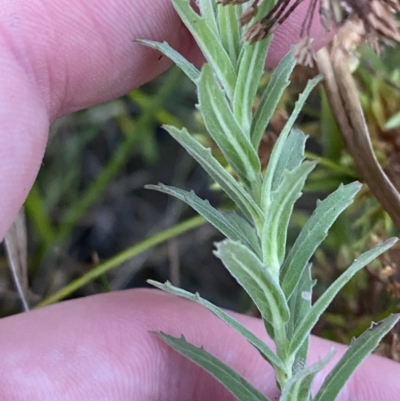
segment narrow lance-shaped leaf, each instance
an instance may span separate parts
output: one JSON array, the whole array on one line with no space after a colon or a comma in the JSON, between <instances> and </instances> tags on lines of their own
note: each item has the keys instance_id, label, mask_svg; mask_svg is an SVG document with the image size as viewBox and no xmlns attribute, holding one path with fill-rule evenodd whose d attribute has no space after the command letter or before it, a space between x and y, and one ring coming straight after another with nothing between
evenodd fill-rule
<instances>
[{"instance_id":1,"label":"narrow lance-shaped leaf","mask_svg":"<svg viewBox=\"0 0 400 401\"><path fill-rule=\"evenodd\" d=\"M229 99L232 99L237 78L235 69L227 53L213 29L209 26L204 17L200 17L192 8L188 0L172 0L173 4L180 17L193 36L196 42L224 88Z\"/></svg>"},{"instance_id":2,"label":"narrow lance-shaped leaf","mask_svg":"<svg viewBox=\"0 0 400 401\"><path fill-rule=\"evenodd\" d=\"M335 352L336 351L332 348L328 354L323 358L318 361L314 364L305 368L298 372L289 379L282 390L280 401L310 401L311 387L313 381L317 373L321 371L328 363L332 358Z\"/></svg>"},{"instance_id":3,"label":"narrow lance-shaped leaf","mask_svg":"<svg viewBox=\"0 0 400 401\"><path fill-rule=\"evenodd\" d=\"M265 174L262 186L261 199L263 209L266 210L271 200L272 184L274 181L274 177L276 173L281 174L277 169L279 159L281 158L282 151L286 142L287 137L291 130L293 125L310 93L315 86L321 81L322 77L320 75L310 80L309 80L303 92L299 97L292 113L281 132L277 141L272 151Z\"/></svg>"},{"instance_id":4,"label":"narrow lance-shaped leaf","mask_svg":"<svg viewBox=\"0 0 400 401\"><path fill-rule=\"evenodd\" d=\"M277 163L276 169L274 175L272 182L271 191L273 192L277 190L283 180L283 176L286 170L291 171L298 167L302 163L305 158L305 145L307 137L303 132L297 129L292 129L286 140Z\"/></svg>"},{"instance_id":5,"label":"narrow lance-shaped leaf","mask_svg":"<svg viewBox=\"0 0 400 401\"><path fill-rule=\"evenodd\" d=\"M261 243L263 254L263 260L272 270L273 274L279 277L279 270L285 255L287 231L289 222L295 202L302 194L301 190L309 174L315 168L316 162L305 162L291 171L287 171L280 186L272 195L273 201L265 212L265 217L261 238Z\"/></svg>"},{"instance_id":6,"label":"narrow lance-shaped leaf","mask_svg":"<svg viewBox=\"0 0 400 401\"><path fill-rule=\"evenodd\" d=\"M234 370L224 363L206 351L202 347L198 348L187 342L183 336L180 338L176 338L163 333L157 333L160 338L175 350L188 358L203 368L212 375L220 382L240 401L268 401L268 398L263 395L256 389Z\"/></svg>"},{"instance_id":7,"label":"narrow lance-shaped leaf","mask_svg":"<svg viewBox=\"0 0 400 401\"><path fill-rule=\"evenodd\" d=\"M252 120L251 129L251 138L254 148L258 149L260 143L263 135L285 89L289 85L290 81L289 78L296 64L296 60L293 54L293 50L291 50L280 62L278 66L275 70L266 88L263 93L260 103Z\"/></svg>"},{"instance_id":8,"label":"narrow lance-shaped leaf","mask_svg":"<svg viewBox=\"0 0 400 401\"><path fill-rule=\"evenodd\" d=\"M287 322L289 318L289 309L285 297L278 284L271 274L268 267L262 263L260 259L249 249L243 244L229 240L226 240L217 244L217 249L214 253L217 257L221 259L226 268L247 292L257 307L262 317L269 322Z\"/></svg>"},{"instance_id":9,"label":"narrow lance-shaped leaf","mask_svg":"<svg viewBox=\"0 0 400 401\"><path fill-rule=\"evenodd\" d=\"M228 238L237 241L241 241L248 244L250 247L254 247L257 251L259 244L257 243L252 243L252 241L256 240L255 236L249 238L242 235L252 229L254 231L253 227L247 227L250 224L242 218L239 224L232 224L229 214L218 210L211 206L208 200L204 200L200 198L192 191L189 192L175 187L167 186L163 184L159 184L157 185L146 185L145 188L159 191L175 197L185 202L201 215L223 234ZM242 227L246 225L246 229L241 229Z\"/></svg>"},{"instance_id":10,"label":"narrow lance-shaped leaf","mask_svg":"<svg viewBox=\"0 0 400 401\"><path fill-rule=\"evenodd\" d=\"M315 325L322 314L330 304L339 291L344 287L355 274L381 254L388 250L390 248L397 242L398 238L392 238L376 246L372 249L366 252L356 259L350 267L338 277L320 297L315 303L308 314L301 322L296 330L290 343L289 355L297 353L298 350Z\"/></svg>"},{"instance_id":11,"label":"narrow lance-shaped leaf","mask_svg":"<svg viewBox=\"0 0 400 401\"><path fill-rule=\"evenodd\" d=\"M256 230L253 224L252 224L239 214L239 211L224 211L225 216L231 225L235 227L238 232L241 232L242 238L243 236L242 242L248 244L257 255L261 258L261 247L259 238Z\"/></svg>"},{"instance_id":12,"label":"narrow lance-shaped leaf","mask_svg":"<svg viewBox=\"0 0 400 401\"><path fill-rule=\"evenodd\" d=\"M213 0L198 0L197 2L198 8L199 6L201 16L203 17L207 24L210 28L216 35L217 36L219 35L219 31L217 21L217 3Z\"/></svg>"},{"instance_id":13,"label":"narrow lance-shaped leaf","mask_svg":"<svg viewBox=\"0 0 400 401\"><path fill-rule=\"evenodd\" d=\"M160 289L170 293L193 301L207 308L207 309L218 317L233 329L243 336L248 342L254 346L269 363L277 369L284 370L284 365L280 358L261 340L245 327L227 313L210 302L200 297L199 293L193 294L174 286L168 282L162 284L152 280L147 280L148 283Z\"/></svg>"},{"instance_id":14,"label":"narrow lance-shaped leaf","mask_svg":"<svg viewBox=\"0 0 400 401\"><path fill-rule=\"evenodd\" d=\"M138 40L140 39L134 41L141 44L159 51L174 62L188 77L192 82L196 83L200 76L200 71L191 63L187 60L179 53L171 47L168 43L164 42L163 43L149 40Z\"/></svg>"},{"instance_id":15,"label":"narrow lance-shaped leaf","mask_svg":"<svg viewBox=\"0 0 400 401\"><path fill-rule=\"evenodd\" d=\"M202 69L198 85L199 105L205 124L210 135L214 140L235 172L248 187L253 187L252 183L261 182L260 167L260 161L257 153L253 147L250 141L236 120L225 95L219 86L215 78L209 65L205 64Z\"/></svg>"},{"instance_id":16,"label":"narrow lance-shaped leaf","mask_svg":"<svg viewBox=\"0 0 400 401\"><path fill-rule=\"evenodd\" d=\"M261 220L261 211L258 206L250 196L243 188L222 166L212 155L210 149L207 149L191 136L186 129L181 129L171 126L163 126L171 135L175 139L184 147L187 151L221 187L222 189L228 196L245 215L256 222Z\"/></svg>"},{"instance_id":17,"label":"narrow lance-shaped leaf","mask_svg":"<svg viewBox=\"0 0 400 401\"><path fill-rule=\"evenodd\" d=\"M303 271L303 273L293 294L289 301L290 319L287 325L287 334L288 338L292 338L293 334L304 317L307 316L311 309L312 303L312 290L317 280L312 280L311 273L311 263ZM308 352L309 338L307 337L296 354L293 366L293 372L295 373L303 368L306 362Z\"/></svg>"},{"instance_id":18,"label":"narrow lance-shaped leaf","mask_svg":"<svg viewBox=\"0 0 400 401\"><path fill-rule=\"evenodd\" d=\"M329 229L336 220L339 215L352 203L354 197L361 187L361 183L354 182L345 186L341 185L337 190L321 202L317 202L317 206L312 215L302 229L293 246L285 260L281 268L281 286L287 299L289 299L295 288L298 282L298 278L317 248L326 237Z\"/></svg>"},{"instance_id":19,"label":"narrow lance-shaped leaf","mask_svg":"<svg viewBox=\"0 0 400 401\"><path fill-rule=\"evenodd\" d=\"M261 76L264 70L264 65L267 52L271 37L252 44L246 41L243 45L241 51L238 66L239 64L237 83L235 89L233 101L233 109L234 113L237 118L239 123L245 132L247 136L251 135L250 131L253 112L254 102ZM253 144L254 148L257 149L258 147Z\"/></svg>"},{"instance_id":20,"label":"narrow lance-shaped leaf","mask_svg":"<svg viewBox=\"0 0 400 401\"><path fill-rule=\"evenodd\" d=\"M382 321L377 323L372 323L371 327L358 337L352 341L349 348L327 377L324 382L313 401L334 401L355 370L361 363L378 345L382 339L394 326L400 320L400 314L395 314L388 317Z\"/></svg>"},{"instance_id":21,"label":"narrow lance-shaped leaf","mask_svg":"<svg viewBox=\"0 0 400 401\"><path fill-rule=\"evenodd\" d=\"M224 6L218 6L218 19L220 36L220 40L223 46L226 50L231 60L233 65L236 66L239 55L241 45L240 30L240 26L238 17L236 9L236 6L230 5Z\"/></svg>"}]
</instances>

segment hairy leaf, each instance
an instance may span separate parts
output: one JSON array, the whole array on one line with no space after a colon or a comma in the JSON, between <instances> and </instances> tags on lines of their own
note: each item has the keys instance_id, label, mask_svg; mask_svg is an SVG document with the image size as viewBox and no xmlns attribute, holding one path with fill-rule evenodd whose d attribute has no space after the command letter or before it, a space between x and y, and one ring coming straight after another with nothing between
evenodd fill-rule
<instances>
[{"instance_id":1,"label":"hairy leaf","mask_svg":"<svg viewBox=\"0 0 400 401\"><path fill-rule=\"evenodd\" d=\"M255 253L254 253L241 243L228 240L217 244L217 249L214 253L217 257L221 259L224 265L246 291L254 302L260 312L262 317L269 322L273 323L277 321L282 322L288 321L289 317L289 309L285 297L278 284L271 274L268 267L262 263Z\"/></svg>"},{"instance_id":2,"label":"hairy leaf","mask_svg":"<svg viewBox=\"0 0 400 401\"><path fill-rule=\"evenodd\" d=\"M354 182L345 186L341 185L335 192L331 194L322 202L318 202L315 210L312 215L302 229L287 257L285 260L281 269L281 286L285 294L287 299L289 299L295 288L298 282L298 278L305 267L309 262L316 249L327 236L328 231L337 218L352 202L354 197L361 187L361 183Z\"/></svg>"},{"instance_id":3,"label":"hairy leaf","mask_svg":"<svg viewBox=\"0 0 400 401\"><path fill-rule=\"evenodd\" d=\"M262 205L265 211L266 210L271 201L272 183L277 180L274 179L275 174L281 174L281 172L277 171L278 164L288 136L304 104L313 88L322 80L322 76L318 76L308 82L303 92L299 97L295 105L295 107L292 113L281 132L277 141L272 151L265 174L262 186L261 199Z\"/></svg>"},{"instance_id":4,"label":"hairy leaf","mask_svg":"<svg viewBox=\"0 0 400 401\"><path fill-rule=\"evenodd\" d=\"M233 111L239 123L247 136L251 136L250 132L253 112L254 102L260 79L264 70L264 65L267 51L271 38L268 38L253 44L247 42L243 44L239 60L239 66L237 82L235 89L233 101ZM254 143L252 144L256 150L258 146L254 146Z\"/></svg>"},{"instance_id":5,"label":"hairy leaf","mask_svg":"<svg viewBox=\"0 0 400 401\"><path fill-rule=\"evenodd\" d=\"M298 167L303 161L305 157L305 145L307 137L303 132L297 129L292 129L290 133L286 139L280 157L277 162L275 173L273 177L271 188L272 192L276 191L281 184L284 174L286 170L291 171Z\"/></svg>"},{"instance_id":6,"label":"hairy leaf","mask_svg":"<svg viewBox=\"0 0 400 401\"><path fill-rule=\"evenodd\" d=\"M223 7L219 5L218 12L218 19L220 35L220 39L223 46L226 50L231 60L233 65L236 66L239 55L241 45L240 30L240 26L236 8L236 6L228 5Z\"/></svg>"},{"instance_id":7,"label":"hairy leaf","mask_svg":"<svg viewBox=\"0 0 400 401\"><path fill-rule=\"evenodd\" d=\"M335 350L332 348L328 354L323 358L314 364L305 368L298 372L289 379L282 390L280 401L310 401L311 387L313 381L317 373L321 371L333 357Z\"/></svg>"},{"instance_id":8,"label":"hairy leaf","mask_svg":"<svg viewBox=\"0 0 400 401\"><path fill-rule=\"evenodd\" d=\"M148 40L138 40L140 39L134 41L136 42L159 51L172 60L188 77L192 82L196 83L200 76L200 71L191 63L187 60L179 53L171 47L168 43L164 42L161 43L159 42Z\"/></svg>"},{"instance_id":9,"label":"hairy leaf","mask_svg":"<svg viewBox=\"0 0 400 401\"><path fill-rule=\"evenodd\" d=\"M371 327L358 337L352 341L349 348L327 377L324 382L313 401L334 401L355 370L361 363L378 345L382 339L394 326L400 320L400 314L394 314L377 323L372 323Z\"/></svg>"},{"instance_id":10,"label":"hairy leaf","mask_svg":"<svg viewBox=\"0 0 400 401\"><path fill-rule=\"evenodd\" d=\"M285 369L283 364L279 357L267 345L244 326L227 313L210 302L200 297L199 293L193 294L174 286L168 282L164 284L159 283L152 280L148 280L148 283L158 288L173 294L193 301L207 308L207 309L218 317L233 329L243 336L249 343L253 345L270 364L278 369L284 370Z\"/></svg>"},{"instance_id":11,"label":"hairy leaf","mask_svg":"<svg viewBox=\"0 0 400 401\"><path fill-rule=\"evenodd\" d=\"M248 187L253 187L252 183L256 183L261 184L260 161L257 153L254 149L248 137L247 137L238 123L229 105L224 93L219 86L213 74L210 66L206 64L202 69L200 79L198 85L199 105L205 124L210 135L218 145L221 151L235 172Z\"/></svg>"},{"instance_id":12,"label":"hairy leaf","mask_svg":"<svg viewBox=\"0 0 400 401\"><path fill-rule=\"evenodd\" d=\"M160 338L175 350L188 358L203 368L212 375L219 381L240 401L268 401L268 398L263 395L234 370L206 351L202 347L198 348L187 342L183 336L180 338L176 338L163 333L157 333Z\"/></svg>"},{"instance_id":13,"label":"hairy leaf","mask_svg":"<svg viewBox=\"0 0 400 401\"><path fill-rule=\"evenodd\" d=\"M293 49L281 60L278 66L275 70L263 94L259 105L253 118L251 125L251 139L254 147L258 148L264 133L284 91L290 82L289 78L296 64L296 61L293 54Z\"/></svg>"},{"instance_id":14,"label":"hairy leaf","mask_svg":"<svg viewBox=\"0 0 400 401\"><path fill-rule=\"evenodd\" d=\"M205 170L220 186L222 189L228 196L240 209L246 216L252 219L256 222L259 222L261 218L261 211L258 206L251 197L244 189L222 166L212 155L210 149L207 149L191 136L186 129L181 129L171 126L165 126L165 128L188 152Z\"/></svg>"},{"instance_id":15,"label":"hairy leaf","mask_svg":"<svg viewBox=\"0 0 400 401\"><path fill-rule=\"evenodd\" d=\"M279 270L285 255L287 231L289 222L295 202L302 195L301 191L309 174L314 169L316 162L305 162L290 172L286 170L282 183L272 195L273 199L269 208L265 210L264 224L261 237L261 243L263 254L263 260L272 270L276 277L279 277Z\"/></svg>"},{"instance_id":16,"label":"hairy leaf","mask_svg":"<svg viewBox=\"0 0 400 401\"><path fill-rule=\"evenodd\" d=\"M200 198L192 191L189 192L175 187L167 186L163 184L159 184L157 185L146 185L145 188L159 191L173 196L185 202L201 215L223 234L228 238L235 241L241 241L247 244L256 251L259 249L259 243L254 230L246 220L237 215L233 218L234 212L227 212L218 210L211 206L208 200L204 200ZM250 231L252 231L252 235L249 236Z\"/></svg>"},{"instance_id":17,"label":"hairy leaf","mask_svg":"<svg viewBox=\"0 0 400 401\"><path fill-rule=\"evenodd\" d=\"M210 27L205 18L198 15L193 9L188 0L173 0L173 4L181 19L193 36L196 42L221 83L226 92L227 96L232 99L237 78L235 69L228 54L222 45L213 28Z\"/></svg>"},{"instance_id":18,"label":"hairy leaf","mask_svg":"<svg viewBox=\"0 0 400 401\"><path fill-rule=\"evenodd\" d=\"M289 354L295 354L304 341L308 336L322 314L333 300L336 295L349 281L355 274L378 256L386 251L394 245L399 240L396 238L392 238L376 246L363 254L357 259L353 263L346 271L341 274L319 298L312 307L310 311L303 319L296 330L290 343L290 349Z\"/></svg>"}]
</instances>

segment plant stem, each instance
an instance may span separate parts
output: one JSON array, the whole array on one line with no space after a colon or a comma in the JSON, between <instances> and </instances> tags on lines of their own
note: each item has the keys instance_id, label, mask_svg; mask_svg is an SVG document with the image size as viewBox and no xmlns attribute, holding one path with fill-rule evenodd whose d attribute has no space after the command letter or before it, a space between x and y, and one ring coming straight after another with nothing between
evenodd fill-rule
<instances>
[{"instance_id":1,"label":"plant stem","mask_svg":"<svg viewBox=\"0 0 400 401\"><path fill-rule=\"evenodd\" d=\"M105 262L97 266L93 269L57 292L38 303L35 308L46 306L57 302L67 297L77 290L85 285L89 282L101 276L112 269L120 265L130 259L172 238L205 224L206 220L200 216L196 216L172 227L162 231L143 241L129 248Z\"/></svg>"}]
</instances>

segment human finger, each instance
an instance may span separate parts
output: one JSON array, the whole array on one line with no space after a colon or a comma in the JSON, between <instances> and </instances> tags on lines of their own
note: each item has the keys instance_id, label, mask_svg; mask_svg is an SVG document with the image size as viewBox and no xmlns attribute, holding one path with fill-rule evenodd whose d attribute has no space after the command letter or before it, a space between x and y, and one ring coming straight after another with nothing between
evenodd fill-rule
<instances>
[{"instance_id":1,"label":"human finger","mask_svg":"<svg viewBox=\"0 0 400 401\"><path fill-rule=\"evenodd\" d=\"M272 370L256 350L239 335L203 307L191 302L154 290L132 290L122 292L105 294L67 302L0 320L0 355L0 399L17 401L78 400L114 401L132 399L139 400L176 401L192 399L212 401L231 401L235 399L223 386L199 367L170 348L153 333L160 331L178 337L182 335L196 346L201 346L236 370L257 388L272 399L278 395ZM379 400L396 401L400 392L400 384L397 378L400 373L400 364L377 356L371 356L361 365L337 401L374 401ZM333 344L338 350L338 356L345 351L345 347L313 337L310 349L310 363L326 355ZM234 317L268 343L262 321L257 319L232 313Z\"/></svg>"}]
</instances>

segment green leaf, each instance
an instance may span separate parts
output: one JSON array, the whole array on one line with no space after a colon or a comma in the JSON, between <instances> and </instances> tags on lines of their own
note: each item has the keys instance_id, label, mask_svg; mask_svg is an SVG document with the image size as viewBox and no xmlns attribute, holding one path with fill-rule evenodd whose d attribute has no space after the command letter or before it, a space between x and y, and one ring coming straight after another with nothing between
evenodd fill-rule
<instances>
[{"instance_id":1,"label":"green leaf","mask_svg":"<svg viewBox=\"0 0 400 401\"><path fill-rule=\"evenodd\" d=\"M148 40L134 40L138 43L157 50L159 51L172 60L188 77L192 82L196 83L200 76L200 71L191 63L187 60L179 53L171 47L168 43L164 42L162 43L154 41Z\"/></svg>"},{"instance_id":2,"label":"green leaf","mask_svg":"<svg viewBox=\"0 0 400 401\"><path fill-rule=\"evenodd\" d=\"M247 292L257 307L262 317L266 320L272 323L279 321L280 323L289 321L289 309L286 300L282 291L270 272L268 267L262 263L255 253L243 244L229 240L226 240L217 244L217 250L213 253L220 259L231 274Z\"/></svg>"},{"instance_id":3,"label":"green leaf","mask_svg":"<svg viewBox=\"0 0 400 401\"><path fill-rule=\"evenodd\" d=\"M303 270L303 273L293 294L289 299L290 319L287 325L287 334L288 338L291 338L304 317L307 316L311 309L312 294L312 290L317 280L312 280L311 275L311 263ZM304 368L307 358L309 342L309 338L307 337L296 354L293 366L293 374L300 370Z\"/></svg>"},{"instance_id":4,"label":"green leaf","mask_svg":"<svg viewBox=\"0 0 400 401\"><path fill-rule=\"evenodd\" d=\"M290 342L290 349L289 354L295 354L304 341L308 336L322 314L326 309L340 290L344 287L355 274L378 256L386 251L390 248L397 242L398 238L392 238L376 246L363 254L357 259L353 263L346 271L341 274L319 298L312 307L309 313L305 316L295 332Z\"/></svg>"},{"instance_id":5,"label":"green leaf","mask_svg":"<svg viewBox=\"0 0 400 401\"><path fill-rule=\"evenodd\" d=\"M224 211L225 218L229 221L230 224L236 228L236 231L241 233L243 243L247 243L260 258L261 256L261 248L260 241L255 228L252 224L248 222L248 220L242 217L238 212L234 211L232 212Z\"/></svg>"},{"instance_id":6,"label":"green leaf","mask_svg":"<svg viewBox=\"0 0 400 401\"><path fill-rule=\"evenodd\" d=\"M200 17L193 9L188 0L172 0L174 7L185 25L191 33L206 59L214 71L226 92L229 99L232 99L237 78L235 69L228 54L222 45L219 38L213 28L210 27L204 17Z\"/></svg>"},{"instance_id":7,"label":"green leaf","mask_svg":"<svg viewBox=\"0 0 400 401\"><path fill-rule=\"evenodd\" d=\"M281 61L275 70L263 94L259 105L253 118L251 126L251 138L254 148L258 149L260 143L264 133L285 89L290 83L290 76L296 64L296 60L293 56L293 48Z\"/></svg>"},{"instance_id":8,"label":"green leaf","mask_svg":"<svg viewBox=\"0 0 400 401\"><path fill-rule=\"evenodd\" d=\"M298 167L303 161L305 157L305 147L307 136L301 131L297 129L292 129L286 140L281 153L280 157L277 162L275 173L272 180L271 191L276 191L281 184L284 174L285 170L291 171Z\"/></svg>"},{"instance_id":9,"label":"green leaf","mask_svg":"<svg viewBox=\"0 0 400 401\"><path fill-rule=\"evenodd\" d=\"M400 314L395 314L388 317L382 321L377 323L372 323L371 327L358 337L352 341L349 348L340 360L335 366L325 380L322 386L313 400L316 401L334 401L355 370L361 363L378 345L381 340L394 326L400 320Z\"/></svg>"},{"instance_id":10,"label":"green leaf","mask_svg":"<svg viewBox=\"0 0 400 401\"><path fill-rule=\"evenodd\" d=\"M207 24L217 37L219 34L219 30L217 22L217 3L213 0L198 0L197 2L198 8L199 6L201 16L203 17Z\"/></svg>"},{"instance_id":11,"label":"green leaf","mask_svg":"<svg viewBox=\"0 0 400 401\"><path fill-rule=\"evenodd\" d=\"M289 379L282 390L280 401L311 401L311 386L314 379L317 373L321 371L328 363L332 358L335 352L336 351L332 348L328 354L323 358L314 364L305 368L298 372Z\"/></svg>"},{"instance_id":12,"label":"green leaf","mask_svg":"<svg viewBox=\"0 0 400 401\"><path fill-rule=\"evenodd\" d=\"M205 64L202 69L198 85L199 105L205 124L210 135L217 144L227 160L233 169L247 186L251 187L253 182L261 184L260 161L257 153L253 147L250 141L238 123L229 105L224 93L220 88L213 74L210 66Z\"/></svg>"},{"instance_id":13,"label":"green leaf","mask_svg":"<svg viewBox=\"0 0 400 401\"><path fill-rule=\"evenodd\" d=\"M272 9L276 2L276 0L265 0L261 2L260 1L257 8L258 8L257 14L253 20L254 21L258 20L266 16L271 9Z\"/></svg>"},{"instance_id":14,"label":"green leaf","mask_svg":"<svg viewBox=\"0 0 400 401\"><path fill-rule=\"evenodd\" d=\"M264 71L264 65L268 47L272 37L269 37L261 41L258 41L254 44L250 44L249 42L245 42L242 47L239 59L239 66L237 82L235 89L233 101L233 109L234 113L246 135L251 136L250 132L252 120L254 102L260 79ZM257 149L258 145L253 148Z\"/></svg>"},{"instance_id":15,"label":"green leaf","mask_svg":"<svg viewBox=\"0 0 400 401\"><path fill-rule=\"evenodd\" d=\"M400 128L400 112L397 112L389 118L387 122L385 124L384 128L388 130Z\"/></svg>"},{"instance_id":16,"label":"green leaf","mask_svg":"<svg viewBox=\"0 0 400 401\"><path fill-rule=\"evenodd\" d=\"M285 255L287 234L288 226L295 202L302 195L301 191L309 174L316 167L316 162L312 162L306 161L292 171L285 171L284 177L282 183L272 195L272 201L269 208L265 210L264 224L261 236L261 241L263 260L272 270L276 277L279 277L279 271Z\"/></svg>"},{"instance_id":17,"label":"green leaf","mask_svg":"<svg viewBox=\"0 0 400 401\"><path fill-rule=\"evenodd\" d=\"M237 241L241 241L248 244L248 245L256 250L260 247L253 227L245 220L239 216L231 217L231 213L217 210L211 206L208 200L204 200L200 198L192 191L189 192L175 187L167 186L163 184L159 184L157 185L146 185L145 188L159 191L175 197L185 202L201 215L223 234L228 238ZM253 235L249 237L247 234L251 231L253 231Z\"/></svg>"},{"instance_id":18,"label":"green leaf","mask_svg":"<svg viewBox=\"0 0 400 401\"><path fill-rule=\"evenodd\" d=\"M262 208L266 210L271 201L272 184L274 181L274 177L276 173L281 174L281 172L277 172L278 162L280 160L282 152L285 146L286 141L294 123L298 116L304 104L313 88L322 80L322 76L320 75L310 80L309 80L303 92L299 97L292 113L281 132L277 141L272 151L265 174L262 186L261 198L262 204Z\"/></svg>"},{"instance_id":19,"label":"green leaf","mask_svg":"<svg viewBox=\"0 0 400 401\"><path fill-rule=\"evenodd\" d=\"M148 283L160 289L195 302L205 307L241 335L260 352L263 357L273 366L279 369L284 370L283 362L280 359L266 344L245 327L227 313L210 302L200 297L199 293L193 294L174 286L167 281L164 285L152 280L147 280Z\"/></svg>"},{"instance_id":20,"label":"green leaf","mask_svg":"<svg viewBox=\"0 0 400 401\"><path fill-rule=\"evenodd\" d=\"M354 182L344 186L340 185L338 189L321 202L317 202L317 206L312 215L302 229L293 246L285 260L281 268L281 286L285 294L287 299L289 299L295 288L298 282L298 278L305 267L309 262L315 251L327 235L328 231L337 218L352 202L354 197L361 187L361 183Z\"/></svg>"},{"instance_id":21,"label":"green leaf","mask_svg":"<svg viewBox=\"0 0 400 401\"><path fill-rule=\"evenodd\" d=\"M185 148L188 152L222 188L222 189L228 196L240 209L246 216L258 223L261 219L261 211L258 206L250 196L244 189L222 166L212 155L210 149L207 149L203 146L190 135L186 129L181 129L171 126L163 126L171 135L175 139Z\"/></svg>"},{"instance_id":22,"label":"green leaf","mask_svg":"<svg viewBox=\"0 0 400 401\"><path fill-rule=\"evenodd\" d=\"M222 6L220 5L218 9L218 17L220 36L220 40L223 46L226 50L231 60L233 65L236 66L240 51L241 39L239 19L237 13L237 7L232 5L228 5Z\"/></svg>"},{"instance_id":23,"label":"green leaf","mask_svg":"<svg viewBox=\"0 0 400 401\"><path fill-rule=\"evenodd\" d=\"M220 382L240 401L267 401L269 400L256 389L234 370L218 359L203 349L203 347L198 348L187 342L183 336L180 338L176 338L163 333L156 333L160 338L175 350L188 358L204 369L216 378Z\"/></svg>"}]
</instances>

